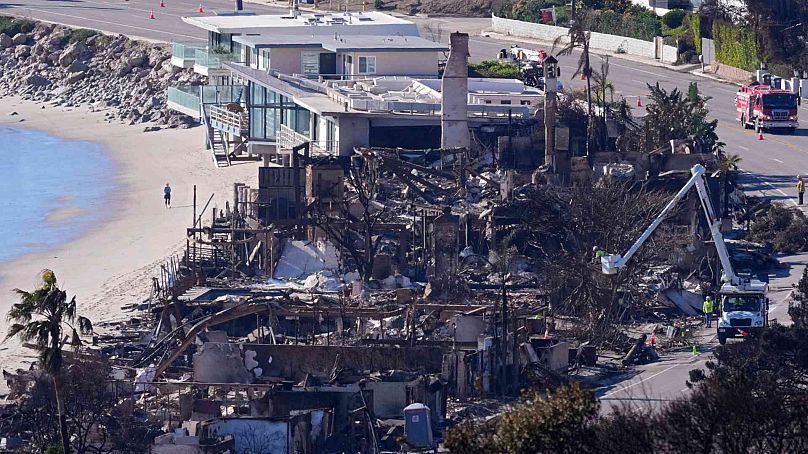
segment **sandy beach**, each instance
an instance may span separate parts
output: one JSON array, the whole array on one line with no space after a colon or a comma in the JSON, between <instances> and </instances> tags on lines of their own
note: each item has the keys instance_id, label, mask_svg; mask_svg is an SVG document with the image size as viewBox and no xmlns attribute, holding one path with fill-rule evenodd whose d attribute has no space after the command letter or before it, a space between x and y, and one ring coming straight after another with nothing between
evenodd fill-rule
<instances>
[{"instance_id":1,"label":"sandy beach","mask_svg":"<svg viewBox=\"0 0 808 454\"><path fill-rule=\"evenodd\" d=\"M185 230L192 222L193 184L197 185L199 210L212 193L216 195L211 205L222 207L232 196L232 183L242 182L255 186L257 179L257 162L245 162L226 168L215 168L208 151L204 149L202 128L170 129L143 133L144 125L131 126L104 120L104 112L91 112L89 107L65 108L33 103L14 98L2 98L0 102L0 125L37 130L66 139L88 141L100 144L115 164L114 179L115 189L105 202L100 222L76 240L50 251L28 255L0 265L0 336L4 338L7 326L5 315L15 300L11 290L15 288L31 289L36 282L38 272L44 268L52 268L69 296L76 295L80 314L90 317L103 333L102 323L127 318L120 306L141 302L149 295L151 278L165 258L178 253L185 244ZM0 367L9 370L26 365L35 358L32 351L21 347L14 339L0 345ZM56 222L83 214L66 200L59 209L49 214L45 222ZM163 206L163 188L167 181L172 185L172 209ZM41 165L59 165L45 162Z\"/></svg>"}]
</instances>

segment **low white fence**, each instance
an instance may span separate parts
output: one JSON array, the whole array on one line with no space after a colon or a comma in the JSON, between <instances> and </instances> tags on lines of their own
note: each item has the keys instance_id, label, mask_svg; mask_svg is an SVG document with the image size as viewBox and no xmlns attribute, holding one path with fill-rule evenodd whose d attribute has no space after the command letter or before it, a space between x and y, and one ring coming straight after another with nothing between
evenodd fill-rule
<instances>
[{"instance_id":1,"label":"low white fence","mask_svg":"<svg viewBox=\"0 0 808 454\"><path fill-rule=\"evenodd\" d=\"M592 32L590 39L590 48L656 59L668 63L675 63L677 59L677 49L672 46L662 44L662 38L658 37L652 42L628 37ZM568 33L567 28L502 18L492 15L492 30L496 33L551 42L560 37L566 37Z\"/></svg>"}]
</instances>

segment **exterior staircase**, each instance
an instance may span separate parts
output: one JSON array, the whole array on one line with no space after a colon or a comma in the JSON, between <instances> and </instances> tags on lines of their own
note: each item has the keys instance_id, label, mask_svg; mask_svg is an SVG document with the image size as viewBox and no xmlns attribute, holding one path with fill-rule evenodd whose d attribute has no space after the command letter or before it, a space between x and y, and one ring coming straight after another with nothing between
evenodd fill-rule
<instances>
[{"instance_id":1,"label":"exterior staircase","mask_svg":"<svg viewBox=\"0 0 808 454\"><path fill-rule=\"evenodd\" d=\"M211 150L212 155L212 159L216 167L226 167L231 165L229 145L223 132L211 126L209 115L207 108L204 108L202 119L207 131L207 149Z\"/></svg>"}]
</instances>

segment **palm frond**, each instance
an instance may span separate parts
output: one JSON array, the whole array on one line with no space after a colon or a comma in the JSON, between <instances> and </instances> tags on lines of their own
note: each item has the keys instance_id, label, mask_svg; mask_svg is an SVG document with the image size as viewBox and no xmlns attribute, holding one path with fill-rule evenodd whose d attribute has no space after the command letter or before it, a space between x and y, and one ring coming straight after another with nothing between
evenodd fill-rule
<instances>
[{"instance_id":1,"label":"palm frond","mask_svg":"<svg viewBox=\"0 0 808 454\"><path fill-rule=\"evenodd\" d=\"M83 345L78 332L76 329L72 329L71 337L70 341L70 345L77 349Z\"/></svg>"}]
</instances>

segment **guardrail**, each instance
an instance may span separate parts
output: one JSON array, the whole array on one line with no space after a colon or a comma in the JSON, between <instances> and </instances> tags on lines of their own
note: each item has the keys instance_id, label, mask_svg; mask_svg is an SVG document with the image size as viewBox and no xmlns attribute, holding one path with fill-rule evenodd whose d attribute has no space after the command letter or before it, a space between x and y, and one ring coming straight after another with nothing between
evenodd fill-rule
<instances>
[{"instance_id":1,"label":"guardrail","mask_svg":"<svg viewBox=\"0 0 808 454\"><path fill-rule=\"evenodd\" d=\"M167 91L167 99L168 103L172 103L180 107L184 113L196 112L197 120L201 115L201 107L199 86L177 86L175 87L169 87Z\"/></svg>"},{"instance_id":2,"label":"guardrail","mask_svg":"<svg viewBox=\"0 0 808 454\"><path fill-rule=\"evenodd\" d=\"M232 53L214 53L206 49L197 49L194 56L195 64L210 69L220 69L223 63L236 62L240 59L240 55Z\"/></svg>"},{"instance_id":3,"label":"guardrail","mask_svg":"<svg viewBox=\"0 0 808 454\"><path fill-rule=\"evenodd\" d=\"M180 58L184 60L194 60L197 51L201 50L205 50L206 46L198 44L187 43L177 42L172 42L172 56Z\"/></svg>"}]
</instances>

